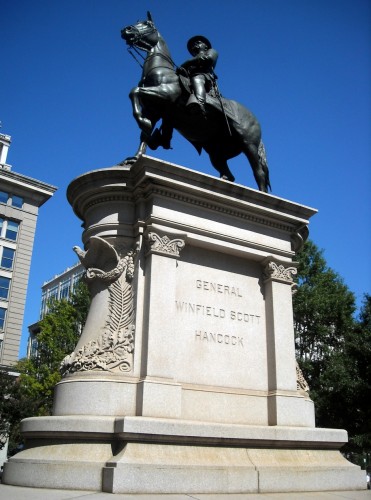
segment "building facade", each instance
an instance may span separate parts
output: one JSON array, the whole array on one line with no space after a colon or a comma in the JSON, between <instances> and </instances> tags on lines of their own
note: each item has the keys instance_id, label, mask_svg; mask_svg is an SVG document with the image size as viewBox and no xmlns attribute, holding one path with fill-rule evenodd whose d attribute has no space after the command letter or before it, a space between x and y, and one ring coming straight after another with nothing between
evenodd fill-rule
<instances>
[{"instance_id":1,"label":"building facade","mask_svg":"<svg viewBox=\"0 0 371 500\"><path fill-rule=\"evenodd\" d=\"M33 245L39 208L53 195L57 188L51 185L12 171L11 166L6 163L7 155L11 140L10 136L0 133L0 366L8 368L15 364L18 359L26 296Z\"/></svg>"},{"instance_id":2,"label":"building facade","mask_svg":"<svg viewBox=\"0 0 371 500\"><path fill-rule=\"evenodd\" d=\"M63 272L53 277L42 285L42 295L40 313L40 320L47 314L50 301L65 299L69 300L77 284L82 277L85 270L80 262L68 268ZM35 356L37 352L37 335L40 331L39 322L36 322L28 327L29 332L29 336L27 350L27 357Z\"/></svg>"}]
</instances>

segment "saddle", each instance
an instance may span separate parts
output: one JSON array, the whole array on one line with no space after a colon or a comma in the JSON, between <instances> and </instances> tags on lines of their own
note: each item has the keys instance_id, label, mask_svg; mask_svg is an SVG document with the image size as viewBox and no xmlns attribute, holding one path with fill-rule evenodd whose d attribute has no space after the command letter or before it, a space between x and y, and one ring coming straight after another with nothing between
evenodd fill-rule
<instances>
[{"instance_id":1,"label":"saddle","mask_svg":"<svg viewBox=\"0 0 371 500\"><path fill-rule=\"evenodd\" d=\"M206 94L206 103L224 114L231 119L236 119L236 115L233 108L233 101L227 100L223 98L219 92L215 82L210 81L211 85L210 90ZM181 87L188 97L193 94L190 79L187 72L184 68L180 67L177 71L177 73Z\"/></svg>"},{"instance_id":2,"label":"saddle","mask_svg":"<svg viewBox=\"0 0 371 500\"><path fill-rule=\"evenodd\" d=\"M191 88L190 79L187 72L184 68L180 67L177 71L178 79L179 77L179 82L181 87L187 94L191 94L192 92Z\"/></svg>"}]
</instances>

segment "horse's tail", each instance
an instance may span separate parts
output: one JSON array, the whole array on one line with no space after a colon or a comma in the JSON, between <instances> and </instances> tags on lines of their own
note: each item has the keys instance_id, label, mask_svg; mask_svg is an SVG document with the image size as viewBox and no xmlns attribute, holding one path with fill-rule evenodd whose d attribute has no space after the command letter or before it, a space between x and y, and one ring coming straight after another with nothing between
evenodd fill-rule
<instances>
[{"instance_id":1,"label":"horse's tail","mask_svg":"<svg viewBox=\"0 0 371 500\"><path fill-rule=\"evenodd\" d=\"M262 141L260 141L258 149L258 153L259 161L265 175L265 182L266 192L268 192L268 187L271 191L272 190L271 188L269 176L269 170L266 155L266 151L264 145Z\"/></svg>"}]
</instances>

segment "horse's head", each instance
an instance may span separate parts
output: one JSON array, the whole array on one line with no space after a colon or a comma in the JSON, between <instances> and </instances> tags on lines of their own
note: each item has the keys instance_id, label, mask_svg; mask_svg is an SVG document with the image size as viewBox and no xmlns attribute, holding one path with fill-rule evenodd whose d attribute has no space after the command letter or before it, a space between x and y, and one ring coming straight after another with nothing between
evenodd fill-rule
<instances>
[{"instance_id":1,"label":"horse's head","mask_svg":"<svg viewBox=\"0 0 371 500\"><path fill-rule=\"evenodd\" d=\"M159 35L157 30L152 20L150 13L147 13L148 18L144 21L138 21L136 24L127 26L121 30L121 36L126 42L130 47L136 47L143 50L149 50L156 45L159 39Z\"/></svg>"}]
</instances>

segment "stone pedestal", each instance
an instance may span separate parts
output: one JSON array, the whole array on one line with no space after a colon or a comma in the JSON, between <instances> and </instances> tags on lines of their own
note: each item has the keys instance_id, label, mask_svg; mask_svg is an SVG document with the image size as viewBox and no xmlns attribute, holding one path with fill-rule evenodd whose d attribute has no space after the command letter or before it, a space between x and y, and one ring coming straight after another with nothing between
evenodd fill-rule
<instances>
[{"instance_id":1,"label":"stone pedestal","mask_svg":"<svg viewBox=\"0 0 371 500\"><path fill-rule=\"evenodd\" d=\"M298 380L298 371L295 359L292 302L295 251L306 237L309 219L316 211L307 207L145 156L132 167L115 167L90 172L72 181L68 189L68 199L78 217L84 221L83 249L75 248L85 268L93 300L77 349L63 361L64 379L56 386L53 416L27 419L21 424L28 448L6 463L3 479L4 483L29 486L99 490L116 493L225 493L364 489L364 477L359 468L346 461L338 450L348 440L345 430L315 429L313 403Z\"/></svg>"}]
</instances>

